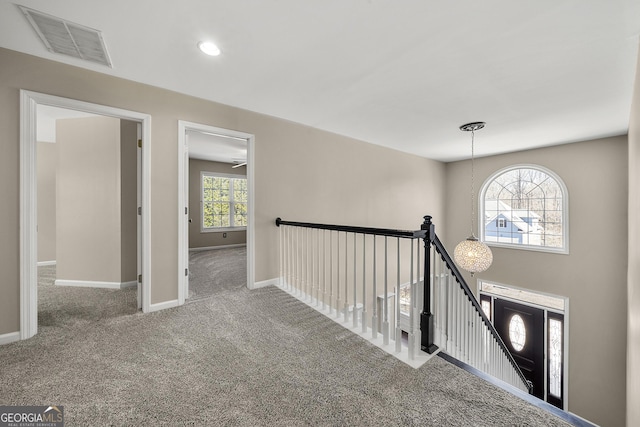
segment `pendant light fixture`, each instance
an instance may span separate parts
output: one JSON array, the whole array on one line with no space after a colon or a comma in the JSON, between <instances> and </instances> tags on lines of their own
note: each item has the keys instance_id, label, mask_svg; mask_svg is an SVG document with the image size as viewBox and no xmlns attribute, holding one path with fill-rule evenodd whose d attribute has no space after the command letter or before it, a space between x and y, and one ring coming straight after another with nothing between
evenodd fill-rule
<instances>
[{"instance_id":1,"label":"pendant light fixture","mask_svg":"<svg viewBox=\"0 0 640 427\"><path fill-rule=\"evenodd\" d=\"M473 122L460 126L461 131L471 132L471 235L465 240L459 243L455 248L454 253L454 257L456 264L463 269L470 272L472 276L476 273L486 271L493 261L493 257L491 249L485 244L479 241L474 234L475 210L474 167L474 139L475 131L484 128L486 122Z\"/></svg>"}]
</instances>

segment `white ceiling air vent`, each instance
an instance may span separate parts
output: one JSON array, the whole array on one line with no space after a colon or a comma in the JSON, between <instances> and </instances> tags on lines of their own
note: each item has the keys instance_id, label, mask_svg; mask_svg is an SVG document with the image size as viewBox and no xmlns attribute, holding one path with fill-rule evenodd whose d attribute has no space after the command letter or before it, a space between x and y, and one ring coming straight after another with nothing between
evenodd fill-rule
<instances>
[{"instance_id":1,"label":"white ceiling air vent","mask_svg":"<svg viewBox=\"0 0 640 427\"><path fill-rule=\"evenodd\" d=\"M111 61L108 54L101 32L78 24L74 23L31 9L21 6L19 6L22 11L49 51L55 53L67 55L85 60L112 67Z\"/></svg>"}]
</instances>

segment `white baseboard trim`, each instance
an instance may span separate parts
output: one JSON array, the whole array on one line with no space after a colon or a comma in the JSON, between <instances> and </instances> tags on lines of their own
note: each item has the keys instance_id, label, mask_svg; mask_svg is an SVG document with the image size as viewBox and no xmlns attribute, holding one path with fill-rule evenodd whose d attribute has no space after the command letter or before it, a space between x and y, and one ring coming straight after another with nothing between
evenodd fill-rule
<instances>
[{"instance_id":1,"label":"white baseboard trim","mask_svg":"<svg viewBox=\"0 0 640 427\"><path fill-rule=\"evenodd\" d=\"M227 249L241 247L246 247L246 243L242 243L244 244L235 244L227 245L215 246L203 247L193 248L189 248L189 252L194 252L205 251L221 249Z\"/></svg>"},{"instance_id":2,"label":"white baseboard trim","mask_svg":"<svg viewBox=\"0 0 640 427\"><path fill-rule=\"evenodd\" d=\"M132 280L134 281L122 282L120 285L120 289L130 288L135 287L137 287L138 283L137 280Z\"/></svg>"},{"instance_id":3,"label":"white baseboard trim","mask_svg":"<svg viewBox=\"0 0 640 427\"><path fill-rule=\"evenodd\" d=\"M92 288L113 289L121 289L133 287L137 286L137 281L121 282L114 282L92 281L70 280L60 279L56 279L54 283L57 286L63 286L86 287Z\"/></svg>"},{"instance_id":4,"label":"white baseboard trim","mask_svg":"<svg viewBox=\"0 0 640 427\"><path fill-rule=\"evenodd\" d=\"M51 260L49 261L38 261L37 264L38 267L43 266L45 266L56 265L57 261L55 260Z\"/></svg>"},{"instance_id":5,"label":"white baseboard trim","mask_svg":"<svg viewBox=\"0 0 640 427\"><path fill-rule=\"evenodd\" d=\"M0 335L0 345L3 345L12 343L20 340L20 333L18 332L11 332L13 333L9 333Z\"/></svg>"},{"instance_id":6,"label":"white baseboard trim","mask_svg":"<svg viewBox=\"0 0 640 427\"><path fill-rule=\"evenodd\" d=\"M273 285L278 286L280 282L280 278L272 278L274 279L270 279L254 283L253 286L250 286L249 289L255 289L262 288L264 287Z\"/></svg>"},{"instance_id":7,"label":"white baseboard trim","mask_svg":"<svg viewBox=\"0 0 640 427\"><path fill-rule=\"evenodd\" d=\"M152 304L150 304L148 312L153 312L167 309L177 307L179 306L179 302L176 298L176 300L172 300L160 303Z\"/></svg>"}]
</instances>

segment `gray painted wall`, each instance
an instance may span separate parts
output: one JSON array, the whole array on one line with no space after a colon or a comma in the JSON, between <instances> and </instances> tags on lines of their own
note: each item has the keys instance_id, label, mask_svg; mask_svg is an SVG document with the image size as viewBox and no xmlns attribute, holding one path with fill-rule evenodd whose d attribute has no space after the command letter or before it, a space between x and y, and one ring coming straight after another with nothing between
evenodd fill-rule
<instances>
[{"instance_id":1,"label":"gray painted wall","mask_svg":"<svg viewBox=\"0 0 640 427\"><path fill-rule=\"evenodd\" d=\"M274 279L279 275L277 258L278 230L273 223L277 216L289 219L411 229L420 225L422 215L430 213L442 224L444 217L444 164L283 120L231 107L0 48L0 138L4 141L0 158L0 196L8 202L0 207L0 233L3 237L0 248L0 334L16 332L19 328L19 207L19 88L147 113L152 116L151 133L150 199L153 218L151 225L151 304L177 300L178 250L178 119L255 134L255 189L256 281Z\"/></svg>"},{"instance_id":2,"label":"gray painted wall","mask_svg":"<svg viewBox=\"0 0 640 427\"><path fill-rule=\"evenodd\" d=\"M58 120L56 141L58 156L56 219L56 234L57 280L109 282L119 283L136 279L136 156L136 125L131 123L121 129L120 119L108 117L91 117ZM122 150L121 137L128 139L128 145L134 148ZM124 161L129 170L122 171L122 157L130 157ZM128 213L128 218L123 222L123 212Z\"/></svg>"},{"instance_id":3,"label":"gray painted wall","mask_svg":"<svg viewBox=\"0 0 640 427\"><path fill-rule=\"evenodd\" d=\"M37 218L38 224L38 262L56 261L56 181L58 157L56 143L38 142L37 147L37 192L38 214Z\"/></svg>"},{"instance_id":4,"label":"gray painted wall","mask_svg":"<svg viewBox=\"0 0 640 427\"><path fill-rule=\"evenodd\" d=\"M189 248L195 248L212 247L228 245L242 244L246 244L246 231L232 231L226 232L227 238L223 237L223 232L201 232L201 225L202 220L201 215L200 180L202 171L211 172L215 172L227 174L242 175L246 174L246 168L242 167L233 169L231 164L194 159L189 159L189 204L190 218L192 221L189 226Z\"/></svg>"},{"instance_id":5,"label":"gray painted wall","mask_svg":"<svg viewBox=\"0 0 640 427\"><path fill-rule=\"evenodd\" d=\"M569 190L569 255L513 249L493 248L494 264L485 272L477 274L476 278L527 289L569 297L569 410L581 416L604 426L624 425L625 418L626 356L627 194L628 185L627 162L627 136L616 137L476 159L475 165L476 191L491 174L505 167L518 164L535 164L543 166L558 174ZM469 201L470 161L447 163L447 185L448 195L446 209L448 220L444 233L446 245L451 249L469 234L470 212ZM472 289L476 289L476 280L466 276ZM482 144L482 134L476 137L477 144Z\"/></svg>"},{"instance_id":6,"label":"gray painted wall","mask_svg":"<svg viewBox=\"0 0 640 427\"><path fill-rule=\"evenodd\" d=\"M629 129L629 232L628 285L628 324L627 343L628 347L627 362L627 426L640 426L640 377L640 54L638 60Z\"/></svg>"}]
</instances>

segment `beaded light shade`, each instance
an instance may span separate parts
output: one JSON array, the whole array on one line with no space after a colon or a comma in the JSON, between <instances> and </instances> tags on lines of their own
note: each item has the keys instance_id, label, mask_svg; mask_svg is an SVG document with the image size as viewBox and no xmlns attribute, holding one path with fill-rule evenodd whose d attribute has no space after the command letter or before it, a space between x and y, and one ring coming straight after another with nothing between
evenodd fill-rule
<instances>
[{"instance_id":1,"label":"beaded light shade","mask_svg":"<svg viewBox=\"0 0 640 427\"><path fill-rule=\"evenodd\" d=\"M473 236L471 236L460 243L455 247L454 256L456 263L463 269L470 272L473 276L474 273L482 272L488 269L492 263L493 257L491 249L486 245Z\"/></svg>"},{"instance_id":2,"label":"beaded light shade","mask_svg":"<svg viewBox=\"0 0 640 427\"><path fill-rule=\"evenodd\" d=\"M489 268L493 260L492 250L485 244L477 239L473 233L474 227L475 216L474 169L474 132L485 127L485 122L473 122L461 126L459 130L472 132L471 145L471 236L457 245L454 251L454 258L459 267L470 272L472 276L476 273L485 271Z\"/></svg>"}]
</instances>

